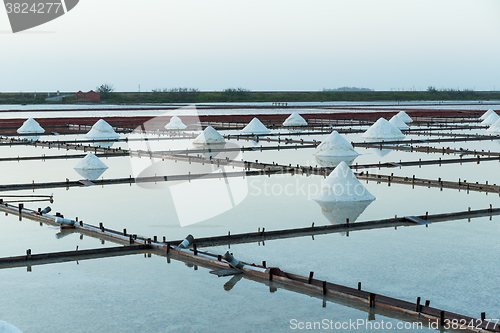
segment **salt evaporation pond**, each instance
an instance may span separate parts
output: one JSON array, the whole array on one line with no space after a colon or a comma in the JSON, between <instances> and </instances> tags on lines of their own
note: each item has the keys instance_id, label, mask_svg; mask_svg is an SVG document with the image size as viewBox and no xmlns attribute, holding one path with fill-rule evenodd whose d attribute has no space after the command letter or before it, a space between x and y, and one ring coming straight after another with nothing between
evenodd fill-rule
<instances>
[{"instance_id":1,"label":"salt evaporation pond","mask_svg":"<svg viewBox=\"0 0 500 333\"><path fill-rule=\"evenodd\" d=\"M319 299L256 282L243 278L229 292L223 287L232 277L218 278L208 273L208 269L189 267L181 262L156 256L133 255L120 257L90 260L32 267L28 274L26 268L2 269L0 275L6 287L1 290L0 318L26 332L148 331L211 332L243 332L269 331L278 332L290 331L290 319L305 321L368 319L368 314L348 304L327 303L325 309ZM316 278L353 287L361 280L364 289L414 302L417 296L431 300L431 306L475 317L484 311L492 318L500 317L497 277L500 269L493 261L500 255L498 217L494 215L490 221L489 217L438 223L430 225L350 232L349 237L333 234L267 241L263 244L231 245L230 250L240 260L259 263L265 259L269 265L303 276L314 270ZM263 227L269 230L331 224L311 198L323 180L322 176L278 175L247 177L248 195L244 201L231 210L197 224L180 228L170 190L166 189L148 189L129 184L41 190L35 193L54 195L55 203L31 203L29 207L49 205L69 218L78 217L91 225L101 222L108 228L127 231L150 237L166 235L169 240L184 238L188 234L200 237L255 231ZM441 213L499 206L498 195L443 189L381 184L362 182L376 198L359 217L359 221L403 216ZM2 252L3 256L21 255L29 248L36 253L114 246L116 245L73 233L57 239L58 229L8 215L0 226L5 239ZM1 183L31 183L34 176L37 181L56 181L80 179L73 169L78 159L40 161L2 162ZM370 173L390 174L456 180L454 171L471 181L483 181L486 176L491 183L500 183L496 170L498 162L487 162L400 168L369 169ZM243 159L304 165L314 159L314 148L306 149L242 153ZM457 157L432 154L392 151L381 157L373 149L355 148L360 155L354 160L360 164L388 161L448 158ZM108 167L104 177L127 177L133 172L128 157L102 159ZM16 146L0 148L4 156L52 154L58 150ZM484 149L500 150L497 142L483 141ZM360 134L342 135L350 142L363 141ZM390 321L395 326L399 321L377 313L376 320ZM228 249L227 245L208 249L221 255ZM304 140L322 140L328 135L304 136ZM467 148L478 142L456 143ZM32 194L32 191L19 191L15 194ZM282 194L287 184L290 195ZM276 145L260 141L258 145ZM406 139L418 137L409 134Z\"/></svg>"}]
</instances>

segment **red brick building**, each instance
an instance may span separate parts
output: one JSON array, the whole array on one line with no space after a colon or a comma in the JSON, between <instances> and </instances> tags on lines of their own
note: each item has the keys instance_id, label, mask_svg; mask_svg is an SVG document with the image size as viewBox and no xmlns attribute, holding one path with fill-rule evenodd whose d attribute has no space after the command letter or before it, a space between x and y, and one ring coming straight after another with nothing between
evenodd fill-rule
<instances>
[{"instance_id":1,"label":"red brick building","mask_svg":"<svg viewBox=\"0 0 500 333\"><path fill-rule=\"evenodd\" d=\"M92 101L96 102L100 101L100 94L92 90L86 93L79 91L76 94L75 92L76 100L77 101Z\"/></svg>"}]
</instances>

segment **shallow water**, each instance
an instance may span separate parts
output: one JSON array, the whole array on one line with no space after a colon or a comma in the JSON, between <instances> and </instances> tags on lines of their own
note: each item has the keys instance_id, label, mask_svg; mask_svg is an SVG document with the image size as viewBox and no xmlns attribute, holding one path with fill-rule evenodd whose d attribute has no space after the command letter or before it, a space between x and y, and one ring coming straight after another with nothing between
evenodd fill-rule
<instances>
[{"instance_id":1,"label":"shallow water","mask_svg":"<svg viewBox=\"0 0 500 333\"><path fill-rule=\"evenodd\" d=\"M0 105L0 119L41 117L48 118L73 117L98 117L121 116L158 116L166 114L189 115L265 114L290 114L291 110L284 108L271 108L273 103L268 102L254 103L216 103L186 104L182 103L123 105L92 104L84 105L67 104L31 105ZM440 102L418 101L396 102L390 101L368 102L350 102L335 101L331 102L288 102L288 106L301 108L292 110L301 113L337 113L385 111L405 109L443 109L447 110L462 109L485 111L491 108L495 110L500 109L500 101L452 101ZM256 108L241 109L241 106L250 107ZM231 110L230 106L239 106ZM216 106L225 107L217 110ZM208 106L210 110L203 110ZM128 109L140 109L138 110L126 110ZM263 105L267 109L262 109ZM121 109L116 111L112 109ZM42 113L36 111L44 111Z\"/></svg>"},{"instance_id":2,"label":"shallow water","mask_svg":"<svg viewBox=\"0 0 500 333\"><path fill-rule=\"evenodd\" d=\"M201 267L195 270L174 259L168 265L166 259L158 256L131 255L120 257L38 266L27 272L26 267L0 270L4 288L0 288L0 319L15 325L24 332L85 332L94 331L145 332L223 332L290 331L290 320L317 321L328 319L341 322L368 318L367 310L330 302L323 308L322 300L279 288L274 292L264 283L243 279L227 292L223 285L232 278L218 278ZM316 278L353 287L362 281L363 289L413 302L418 297L431 300L431 306L475 317L484 311L492 318L500 318L497 277L500 272L495 260L500 254L498 216L436 223L429 225L359 231L346 234L333 234L275 240L259 244L252 243L208 248L210 252L222 254L229 249L240 260L277 266L286 271L306 276L313 270ZM319 190L323 176L276 175L239 178L238 193L232 192L233 199L238 195L244 198L233 209L221 200L212 208L204 204L225 179L210 182L204 180L172 184L151 189L128 184L11 192L1 194L54 194L53 211L96 225L101 222L108 228L146 236L166 236L168 240L182 239L188 234L200 237L253 232L263 227L272 230L330 224L318 204L311 199ZM391 217L442 213L500 206L498 195L394 184L362 182L376 198L359 217L358 222ZM97 248L114 244L73 233L57 240L58 229L10 215L2 216L0 227L2 237L2 256L23 255L28 248L37 253ZM40 161L2 162L1 184L45 182L82 179L73 169L78 159ZM471 182L488 180L498 184L497 161L384 169L372 168L369 172L437 179L455 180L461 178ZM241 158L271 163L313 165L314 149L244 152ZM361 155L354 161L360 164L390 161L447 158L455 156L391 151L381 157L375 149L357 149ZM102 177L113 178L133 176L134 172L129 156L102 159L109 167ZM4 147L0 148L1 156L34 156L67 152L30 147ZM181 227L180 208L203 213L215 208L220 213L201 222ZM497 141L459 143L464 147L481 147L499 151ZM193 189L201 195L187 198L174 188L179 184L184 192ZM385 320L395 325L401 321L376 314L376 321ZM45 207L49 203L26 203L28 208ZM176 170L188 170L192 166L179 162ZM358 141L360 134L345 135L348 141ZM321 140L327 135L303 138Z\"/></svg>"}]
</instances>

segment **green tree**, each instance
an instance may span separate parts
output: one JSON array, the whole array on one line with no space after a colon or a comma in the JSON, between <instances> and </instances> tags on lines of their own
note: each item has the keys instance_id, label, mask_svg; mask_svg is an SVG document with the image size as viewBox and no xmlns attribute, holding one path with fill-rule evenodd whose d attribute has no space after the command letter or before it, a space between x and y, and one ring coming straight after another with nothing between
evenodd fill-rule
<instances>
[{"instance_id":1,"label":"green tree","mask_svg":"<svg viewBox=\"0 0 500 333\"><path fill-rule=\"evenodd\" d=\"M96 88L96 91L100 93L101 99L105 99L110 97L114 91L115 90L113 86L113 85L105 83L100 86Z\"/></svg>"}]
</instances>

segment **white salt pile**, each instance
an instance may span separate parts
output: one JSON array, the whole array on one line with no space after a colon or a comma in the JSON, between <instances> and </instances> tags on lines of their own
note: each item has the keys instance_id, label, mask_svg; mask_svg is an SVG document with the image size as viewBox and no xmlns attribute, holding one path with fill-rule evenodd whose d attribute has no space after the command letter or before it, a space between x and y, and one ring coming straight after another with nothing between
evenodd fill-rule
<instances>
[{"instance_id":1,"label":"white salt pile","mask_svg":"<svg viewBox=\"0 0 500 333\"><path fill-rule=\"evenodd\" d=\"M120 137L108 123L102 119L100 119L93 125L91 129L85 136L86 138L91 139L116 139Z\"/></svg>"},{"instance_id":2,"label":"white salt pile","mask_svg":"<svg viewBox=\"0 0 500 333\"><path fill-rule=\"evenodd\" d=\"M409 123L413 122L412 118L404 111L400 111L397 115L400 117L403 122L408 123Z\"/></svg>"},{"instance_id":3,"label":"white salt pile","mask_svg":"<svg viewBox=\"0 0 500 333\"><path fill-rule=\"evenodd\" d=\"M405 137L401 131L395 126L385 119L380 117L374 124L367 129L367 131L360 137L372 139L397 140L401 140Z\"/></svg>"},{"instance_id":4,"label":"white salt pile","mask_svg":"<svg viewBox=\"0 0 500 333\"><path fill-rule=\"evenodd\" d=\"M108 167L93 153L88 153L85 158L84 158L78 162L74 169L92 170L99 169L107 169Z\"/></svg>"},{"instance_id":5,"label":"white salt pile","mask_svg":"<svg viewBox=\"0 0 500 333\"><path fill-rule=\"evenodd\" d=\"M350 157L359 155L354 149L352 145L336 131L333 131L321 144L317 146L314 154L318 156L341 156Z\"/></svg>"},{"instance_id":6,"label":"white salt pile","mask_svg":"<svg viewBox=\"0 0 500 333\"><path fill-rule=\"evenodd\" d=\"M209 126L205 128L203 132L198 135L193 142L193 144L197 145L216 144L220 144L225 143L225 140L223 136L211 126Z\"/></svg>"},{"instance_id":7,"label":"white salt pile","mask_svg":"<svg viewBox=\"0 0 500 333\"><path fill-rule=\"evenodd\" d=\"M23 124L16 132L22 134L27 133L44 133L45 131L39 124L37 121L32 118L28 118Z\"/></svg>"},{"instance_id":8,"label":"white salt pile","mask_svg":"<svg viewBox=\"0 0 500 333\"><path fill-rule=\"evenodd\" d=\"M88 153L86 157L79 161L75 167L74 166L75 171L79 173L83 177L92 180L98 179L108 168L96 155L92 153Z\"/></svg>"},{"instance_id":9,"label":"white salt pile","mask_svg":"<svg viewBox=\"0 0 500 333\"><path fill-rule=\"evenodd\" d=\"M167 129L174 130L179 130L186 129L187 127L178 116L174 116L170 119L169 123L164 126L166 130Z\"/></svg>"},{"instance_id":10,"label":"white salt pile","mask_svg":"<svg viewBox=\"0 0 500 333\"><path fill-rule=\"evenodd\" d=\"M283 126L293 126L291 127L298 126L305 126L308 124L306 120L296 112L294 112L283 122Z\"/></svg>"},{"instance_id":11,"label":"white salt pile","mask_svg":"<svg viewBox=\"0 0 500 333\"><path fill-rule=\"evenodd\" d=\"M481 115L479 119L482 120L484 120L489 116L494 113L495 113L493 109L490 109L487 111L482 115Z\"/></svg>"},{"instance_id":12,"label":"white salt pile","mask_svg":"<svg viewBox=\"0 0 500 333\"><path fill-rule=\"evenodd\" d=\"M495 123L499 118L500 120L500 116L499 116L494 112L493 112L481 122L481 125L491 125Z\"/></svg>"},{"instance_id":13,"label":"white salt pile","mask_svg":"<svg viewBox=\"0 0 500 333\"><path fill-rule=\"evenodd\" d=\"M496 134L500 134L500 119L497 120L497 121L490 126L487 130L488 133Z\"/></svg>"},{"instance_id":14,"label":"white salt pile","mask_svg":"<svg viewBox=\"0 0 500 333\"><path fill-rule=\"evenodd\" d=\"M262 123L258 118L253 118L251 122L245 126L246 127L239 132L242 134L266 134L270 133L270 130L264 125Z\"/></svg>"},{"instance_id":15,"label":"white salt pile","mask_svg":"<svg viewBox=\"0 0 500 333\"><path fill-rule=\"evenodd\" d=\"M401 116L395 115L388 121L399 129L401 130L405 130L409 129L409 126L399 117Z\"/></svg>"},{"instance_id":16,"label":"white salt pile","mask_svg":"<svg viewBox=\"0 0 500 333\"><path fill-rule=\"evenodd\" d=\"M370 193L369 193L360 181L356 177L349 167L345 162L341 162L330 174L323 182L321 188L320 193L312 199L321 205L331 202L364 201L372 201L376 198Z\"/></svg>"}]
</instances>

